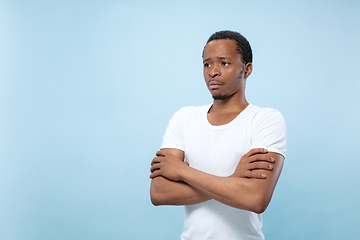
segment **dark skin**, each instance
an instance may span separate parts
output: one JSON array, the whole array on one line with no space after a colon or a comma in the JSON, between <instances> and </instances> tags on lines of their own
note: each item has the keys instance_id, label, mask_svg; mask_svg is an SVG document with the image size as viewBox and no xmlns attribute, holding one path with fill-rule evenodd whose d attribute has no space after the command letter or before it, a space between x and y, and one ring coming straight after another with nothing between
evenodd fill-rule
<instances>
[{"instance_id":1,"label":"dark skin","mask_svg":"<svg viewBox=\"0 0 360 240\"><path fill-rule=\"evenodd\" d=\"M157 157L154 158L151 164L152 165L150 171L153 173L149 176L152 180L150 193L152 202L155 205L189 205L198 203L212 199L211 197L203 193L185 182L181 181L177 178L171 179L162 176L161 165L166 165L167 160L178 165L173 165L174 170L180 166L180 168L189 165L184 161L184 152L177 149L162 149L156 153ZM274 164L274 159L267 155L267 149L254 149L242 157L235 171L230 177L247 179L250 178L264 179L267 177L266 172L271 172L273 168L272 164Z\"/></svg>"},{"instance_id":2,"label":"dark skin","mask_svg":"<svg viewBox=\"0 0 360 240\"><path fill-rule=\"evenodd\" d=\"M278 153L269 152L265 149L252 149L240 159L239 163L233 174L227 177L219 177L205 173L190 167L184 160L184 152L176 149L161 149L151 163L151 176L152 180L150 192L153 205L185 205L199 203L210 199L214 199L230 206L259 213L263 212L268 205L282 169L284 157ZM208 122L214 125L222 125L230 122L249 105L245 98L245 83L252 71L252 63L243 64L240 54L236 50L236 43L232 40L214 40L208 43L204 50L204 77L208 88L214 99L213 104L208 113Z\"/></svg>"},{"instance_id":3,"label":"dark skin","mask_svg":"<svg viewBox=\"0 0 360 240\"><path fill-rule=\"evenodd\" d=\"M243 64L241 56L236 50L236 43L232 40L216 40L208 43L204 51L204 58L203 62L204 66L203 74L208 88L214 99L213 105L209 111L208 115L208 119L211 124L221 125L229 123L231 121L249 105L245 97L245 90L246 80L250 75L253 68L252 63ZM219 42L219 41L225 44L213 44ZM226 98L217 100L215 99L221 97Z\"/></svg>"}]
</instances>

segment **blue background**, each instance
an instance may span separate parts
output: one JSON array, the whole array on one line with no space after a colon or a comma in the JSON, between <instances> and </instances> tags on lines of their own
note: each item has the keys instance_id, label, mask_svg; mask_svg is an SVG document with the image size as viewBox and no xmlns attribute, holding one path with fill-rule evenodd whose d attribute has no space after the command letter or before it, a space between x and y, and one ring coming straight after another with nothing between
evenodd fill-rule
<instances>
[{"instance_id":1,"label":"blue background","mask_svg":"<svg viewBox=\"0 0 360 240\"><path fill-rule=\"evenodd\" d=\"M149 198L149 166L155 152L159 149L168 121L176 110L183 106L209 104L212 100L203 81L201 52L208 37L216 31L227 29L239 31L246 36L252 45L254 56L254 72L247 81L247 101L259 106L276 108L282 112L287 122L288 140L288 152L284 168L271 203L263 215L264 225L263 230L267 239L285 240L322 239L356 239L359 234L360 210L359 170L360 116L359 112L360 48L360 1L181 1L175 2L161 1L8 1L0 0L0 239L14 240L65 239L178 239L182 229L183 207L153 207Z\"/></svg>"}]
</instances>

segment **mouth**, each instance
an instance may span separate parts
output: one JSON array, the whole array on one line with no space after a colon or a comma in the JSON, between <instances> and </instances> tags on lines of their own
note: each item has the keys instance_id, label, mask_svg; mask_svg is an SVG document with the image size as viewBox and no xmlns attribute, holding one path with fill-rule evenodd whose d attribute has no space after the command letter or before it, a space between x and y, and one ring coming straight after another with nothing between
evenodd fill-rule
<instances>
[{"instance_id":1,"label":"mouth","mask_svg":"<svg viewBox=\"0 0 360 240\"><path fill-rule=\"evenodd\" d=\"M222 82L211 80L213 81L209 81L208 84L209 90L213 90L221 88L221 87L223 84Z\"/></svg>"}]
</instances>

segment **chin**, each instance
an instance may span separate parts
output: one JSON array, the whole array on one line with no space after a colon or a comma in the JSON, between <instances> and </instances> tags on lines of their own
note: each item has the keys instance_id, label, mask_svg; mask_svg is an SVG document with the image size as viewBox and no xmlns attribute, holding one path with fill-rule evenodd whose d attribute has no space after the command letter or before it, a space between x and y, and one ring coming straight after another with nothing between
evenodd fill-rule
<instances>
[{"instance_id":1,"label":"chin","mask_svg":"<svg viewBox=\"0 0 360 240\"><path fill-rule=\"evenodd\" d=\"M223 94L212 95L213 99L216 100L224 100L229 98L236 94L238 91L233 92L235 93L230 94L226 94L222 95Z\"/></svg>"},{"instance_id":2,"label":"chin","mask_svg":"<svg viewBox=\"0 0 360 240\"><path fill-rule=\"evenodd\" d=\"M216 100L224 100L230 97L230 95L212 95L213 99Z\"/></svg>"}]
</instances>

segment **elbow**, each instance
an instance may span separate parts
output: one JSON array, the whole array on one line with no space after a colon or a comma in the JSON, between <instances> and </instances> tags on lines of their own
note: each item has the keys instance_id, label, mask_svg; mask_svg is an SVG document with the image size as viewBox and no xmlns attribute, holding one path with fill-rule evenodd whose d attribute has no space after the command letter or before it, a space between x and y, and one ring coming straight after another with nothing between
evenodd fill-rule
<instances>
[{"instance_id":1,"label":"elbow","mask_svg":"<svg viewBox=\"0 0 360 240\"><path fill-rule=\"evenodd\" d=\"M266 209L269 203L270 202L260 196L252 196L252 197L247 199L247 202L242 202L244 201L239 202L235 202L228 204L229 203L224 203L235 208L241 209L259 214L263 213Z\"/></svg>"},{"instance_id":2,"label":"elbow","mask_svg":"<svg viewBox=\"0 0 360 240\"><path fill-rule=\"evenodd\" d=\"M262 214L267 208L269 204L270 201L271 200L263 196L256 196L254 199L254 200L251 205L249 210L257 214Z\"/></svg>"},{"instance_id":3,"label":"elbow","mask_svg":"<svg viewBox=\"0 0 360 240\"><path fill-rule=\"evenodd\" d=\"M257 214L261 214L266 210L267 206L268 205L257 205L259 206L255 206L252 211L253 212Z\"/></svg>"},{"instance_id":4,"label":"elbow","mask_svg":"<svg viewBox=\"0 0 360 240\"><path fill-rule=\"evenodd\" d=\"M161 202L161 201L157 194L153 193L153 191L150 191L150 196L151 202L154 206L158 206L162 205Z\"/></svg>"},{"instance_id":5,"label":"elbow","mask_svg":"<svg viewBox=\"0 0 360 240\"><path fill-rule=\"evenodd\" d=\"M164 204L164 195L161 190L161 186L159 186L159 183L160 179L153 179L150 188L150 195L151 203L155 206L165 205Z\"/></svg>"},{"instance_id":6,"label":"elbow","mask_svg":"<svg viewBox=\"0 0 360 240\"><path fill-rule=\"evenodd\" d=\"M155 200L153 199L155 198L151 198L151 203L155 206L160 206L161 205L159 201Z\"/></svg>"}]
</instances>

